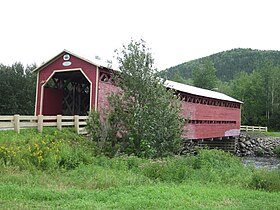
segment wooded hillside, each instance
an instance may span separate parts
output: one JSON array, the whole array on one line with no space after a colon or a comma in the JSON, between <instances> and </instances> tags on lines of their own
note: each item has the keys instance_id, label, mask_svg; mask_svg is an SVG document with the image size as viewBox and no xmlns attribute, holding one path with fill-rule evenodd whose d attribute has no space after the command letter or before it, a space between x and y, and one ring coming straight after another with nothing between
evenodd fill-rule
<instances>
[{"instance_id":1,"label":"wooded hillside","mask_svg":"<svg viewBox=\"0 0 280 210\"><path fill-rule=\"evenodd\" d=\"M227 51L221 52L205 57L194 60L180 64L162 71L158 74L162 77L172 80L175 78L176 74L181 76L184 79L188 79L192 76L192 72L199 64L204 63L207 58L213 63L216 70L216 75L220 80L225 81L229 81L233 79L239 72L244 71L248 73L252 73L252 72L259 64L265 60L268 60L275 64L280 64L280 51L264 50L259 50L247 49L237 48L239 49L234 49Z\"/></svg>"}]
</instances>

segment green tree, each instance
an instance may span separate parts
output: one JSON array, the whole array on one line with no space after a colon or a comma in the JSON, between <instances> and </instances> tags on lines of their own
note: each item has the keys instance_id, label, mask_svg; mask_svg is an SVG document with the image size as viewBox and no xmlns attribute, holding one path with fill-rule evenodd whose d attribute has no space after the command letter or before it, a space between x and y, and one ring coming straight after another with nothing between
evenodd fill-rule
<instances>
[{"instance_id":1,"label":"green tree","mask_svg":"<svg viewBox=\"0 0 280 210\"><path fill-rule=\"evenodd\" d=\"M108 97L109 101L109 109L100 115L94 113L93 116L99 116L99 120L91 119L100 127L93 132L94 139L98 144L99 149L104 152L109 151L110 155L115 155L118 153L133 154L142 157L162 157L173 154L178 150L180 137L182 132L184 121L180 115L181 109L181 103L179 99L172 90L168 90L163 85L163 81L155 75L156 71L153 67L153 59L149 50L145 45L144 41L132 41L117 52L117 59L120 65L120 71L114 78L115 83L120 89L119 93L112 94ZM92 122L90 128L94 127Z\"/></svg>"},{"instance_id":2,"label":"green tree","mask_svg":"<svg viewBox=\"0 0 280 210\"><path fill-rule=\"evenodd\" d=\"M267 125L274 127L279 129L280 127L276 125L279 124L276 119L280 117L279 115L280 101L280 65L275 64L270 60L262 62L259 66L258 65L257 71L261 76L261 80L262 84L264 97L263 98L263 102L261 103L265 104L265 117L267 121Z\"/></svg>"},{"instance_id":3,"label":"green tree","mask_svg":"<svg viewBox=\"0 0 280 210\"><path fill-rule=\"evenodd\" d=\"M36 76L31 71L37 67L34 65L27 66L26 68L20 63L14 63L13 65L7 66L0 64L0 75L1 73L0 82L0 114L4 115L11 114L9 115L16 114L34 114L35 93L36 81Z\"/></svg>"},{"instance_id":4,"label":"green tree","mask_svg":"<svg viewBox=\"0 0 280 210\"><path fill-rule=\"evenodd\" d=\"M216 74L215 73L216 71L214 66L210 59L206 59L203 64L198 65L193 71L192 76L194 86L211 90L211 89L216 88L217 80Z\"/></svg>"},{"instance_id":5,"label":"green tree","mask_svg":"<svg viewBox=\"0 0 280 210\"><path fill-rule=\"evenodd\" d=\"M263 84L261 79L261 75L256 71L252 72L254 73L249 74L245 72L240 72L235 78L232 82L231 86L233 94L233 97L237 98L243 102L242 109L242 123L252 125L265 125L266 123L264 116L265 104L264 99L264 95Z\"/></svg>"}]
</instances>

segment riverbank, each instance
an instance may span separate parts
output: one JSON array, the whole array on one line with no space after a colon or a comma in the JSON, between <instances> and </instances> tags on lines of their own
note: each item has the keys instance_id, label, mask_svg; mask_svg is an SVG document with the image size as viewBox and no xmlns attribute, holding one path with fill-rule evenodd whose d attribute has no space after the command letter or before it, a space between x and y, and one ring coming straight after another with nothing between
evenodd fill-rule
<instances>
[{"instance_id":1,"label":"riverbank","mask_svg":"<svg viewBox=\"0 0 280 210\"><path fill-rule=\"evenodd\" d=\"M242 132L237 140L236 145L236 153L239 157L240 156L269 157L273 157L275 156L275 152L274 152L276 147L280 146L280 137L269 137L261 134L251 133Z\"/></svg>"}]
</instances>

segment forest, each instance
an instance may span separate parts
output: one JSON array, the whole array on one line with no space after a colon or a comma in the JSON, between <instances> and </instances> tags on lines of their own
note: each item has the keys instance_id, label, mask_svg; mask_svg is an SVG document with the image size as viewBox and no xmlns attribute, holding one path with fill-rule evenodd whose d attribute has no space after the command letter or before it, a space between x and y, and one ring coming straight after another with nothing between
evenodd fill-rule
<instances>
[{"instance_id":1,"label":"forest","mask_svg":"<svg viewBox=\"0 0 280 210\"><path fill-rule=\"evenodd\" d=\"M0 64L0 106L0 115L12 115L16 114L27 115L33 115L34 113L35 100L36 88L35 90L36 84L36 75L31 72L36 68L36 64L24 66L23 64L19 63L15 63L10 66Z\"/></svg>"},{"instance_id":2,"label":"forest","mask_svg":"<svg viewBox=\"0 0 280 210\"><path fill-rule=\"evenodd\" d=\"M221 92L240 100L243 102L242 109L242 125L258 125L267 126L271 130L280 130L280 106L280 51L266 51L247 49L234 49L227 51L218 53L202 58L184 63L159 72L159 76L171 80Z\"/></svg>"},{"instance_id":3,"label":"forest","mask_svg":"<svg viewBox=\"0 0 280 210\"><path fill-rule=\"evenodd\" d=\"M280 81L280 51L264 51L248 49L234 49L227 51L218 53L202 58L184 63L159 72L159 76L172 80L224 93L242 101L242 125L257 125L268 126L269 130L280 130ZM9 66L0 63L0 115L11 115L15 114L30 115L34 114L36 75L31 72L36 68L35 64L25 66L19 62Z\"/></svg>"}]
</instances>

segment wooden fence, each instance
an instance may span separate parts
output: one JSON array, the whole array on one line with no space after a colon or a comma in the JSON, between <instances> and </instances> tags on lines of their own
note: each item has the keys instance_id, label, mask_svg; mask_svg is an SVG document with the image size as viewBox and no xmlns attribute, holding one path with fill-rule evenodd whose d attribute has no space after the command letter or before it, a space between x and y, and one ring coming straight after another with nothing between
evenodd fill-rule
<instances>
[{"instance_id":1,"label":"wooden fence","mask_svg":"<svg viewBox=\"0 0 280 210\"><path fill-rule=\"evenodd\" d=\"M11 115L0 115L0 130L3 129L12 129L14 130L18 133L20 133L20 129L25 128L37 127L38 131L41 132L43 131L43 127L56 127L60 130L64 127L75 127L76 132L79 134L86 134L87 132L85 128L87 124L87 122L88 116L77 116L79 115L71 116L64 116L60 115L54 116L45 116L41 115L37 116L31 116ZM255 126L241 126L240 129L242 131L254 131L267 132L267 127Z\"/></svg>"},{"instance_id":2,"label":"wooden fence","mask_svg":"<svg viewBox=\"0 0 280 210\"><path fill-rule=\"evenodd\" d=\"M27 116L13 115L9 116L3 115L5 116L0 116L0 129L12 129L16 131L18 133L20 133L20 129L25 128L37 127L39 132L43 132L43 127L56 127L60 130L64 127L75 127L75 131L79 134L83 134L87 133L85 127L87 124L86 120L88 119L88 116L77 116L79 115L71 116L64 116L60 115L54 116L45 116L41 115L37 116Z\"/></svg>"},{"instance_id":3,"label":"wooden fence","mask_svg":"<svg viewBox=\"0 0 280 210\"><path fill-rule=\"evenodd\" d=\"M267 127L255 126L240 126L241 131L254 131L267 132L268 128L267 130Z\"/></svg>"}]
</instances>

